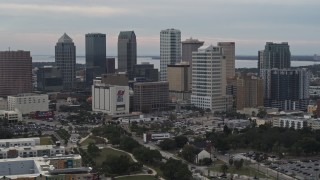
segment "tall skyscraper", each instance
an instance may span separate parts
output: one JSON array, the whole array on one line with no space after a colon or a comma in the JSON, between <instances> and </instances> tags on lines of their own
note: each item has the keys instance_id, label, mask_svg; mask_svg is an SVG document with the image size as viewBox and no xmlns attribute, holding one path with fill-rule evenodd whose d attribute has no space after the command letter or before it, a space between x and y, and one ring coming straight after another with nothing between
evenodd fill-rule
<instances>
[{"instance_id":1,"label":"tall skyscraper","mask_svg":"<svg viewBox=\"0 0 320 180\"><path fill-rule=\"evenodd\" d=\"M62 73L63 79L63 86L64 90L70 90L74 88L75 87L75 83L76 73L75 74L76 66L76 48L72 40L65 32L62 37L60 37L55 47L55 60L56 64L60 69Z\"/></svg>"},{"instance_id":2,"label":"tall skyscraper","mask_svg":"<svg viewBox=\"0 0 320 180\"><path fill-rule=\"evenodd\" d=\"M244 108L249 108L263 106L264 95L263 90L264 92L263 84L263 80L260 78L253 75L248 74L244 74L239 77L238 77L236 81L237 85L236 105L238 110L242 110Z\"/></svg>"},{"instance_id":3,"label":"tall skyscraper","mask_svg":"<svg viewBox=\"0 0 320 180\"><path fill-rule=\"evenodd\" d=\"M134 73L134 65L138 64L137 63L137 47L136 36L134 32L135 31L121 31L118 37L118 71L121 72L127 72L129 79L133 79Z\"/></svg>"},{"instance_id":4,"label":"tall skyscraper","mask_svg":"<svg viewBox=\"0 0 320 180\"><path fill-rule=\"evenodd\" d=\"M28 93L32 92L32 58L29 51L0 51L0 97L5 97L11 95L16 95L22 93Z\"/></svg>"},{"instance_id":5,"label":"tall skyscraper","mask_svg":"<svg viewBox=\"0 0 320 180\"><path fill-rule=\"evenodd\" d=\"M172 65L168 65L167 72L168 75L167 80L169 83L169 87L170 99L174 101L179 100L190 100L191 92L191 71L190 64L187 62L183 62L178 64Z\"/></svg>"},{"instance_id":6,"label":"tall skyscraper","mask_svg":"<svg viewBox=\"0 0 320 180\"><path fill-rule=\"evenodd\" d=\"M263 51L259 51L258 58L258 66L259 70L264 69L268 69L277 68L279 69L290 68L291 55L289 46L287 42L278 43L268 42L267 42Z\"/></svg>"},{"instance_id":7,"label":"tall skyscraper","mask_svg":"<svg viewBox=\"0 0 320 180\"><path fill-rule=\"evenodd\" d=\"M235 43L233 42L218 42L218 46L223 48L223 53L225 57L226 65L226 77L229 78L233 78L235 75Z\"/></svg>"},{"instance_id":8,"label":"tall skyscraper","mask_svg":"<svg viewBox=\"0 0 320 180\"><path fill-rule=\"evenodd\" d=\"M273 107L278 108L281 110L306 110L309 100L309 88L310 74L307 69L261 69L260 75L264 81L264 88L265 86L264 95L264 105L267 107Z\"/></svg>"},{"instance_id":9,"label":"tall skyscraper","mask_svg":"<svg viewBox=\"0 0 320 180\"><path fill-rule=\"evenodd\" d=\"M160 33L160 81L166 81L167 79L167 66L169 65L173 65L180 62L181 60L181 34L180 30L174 29L165 29L167 30L162 30Z\"/></svg>"},{"instance_id":10,"label":"tall skyscraper","mask_svg":"<svg viewBox=\"0 0 320 180\"><path fill-rule=\"evenodd\" d=\"M232 98L226 95L226 63L225 58L222 47L216 47L211 45L211 46L199 48L197 52L192 52L192 88L191 103L200 108L205 109L209 109L214 112L217 111L227 111L232 105Z\"/></svg>"},{"instance_id":11,"label":"tall skyscraper","mask_svg":"<svg viewBox=\"0 0 320 180\"><path fill-rule=\"evenodd\" d=\"M106 62L106 34L96 33L90 33L85 35L85 40L86 60L86 74L85 78L87 87L91 87L94 78L101 75L102 74L106 73L106 67L107 69Z\"/></svg>"},{"instance_id":12,"label":"tall skyscraper","mask_svg":"<svg viewBox=\"0 0 320 180\"><path fill-rule=\"evenodd\" d=\"M202 45L203 47L204 41L200 41L197 39L193 39L191 38L189 39L184 40L186 41L182 41L182 61L184 62L188 62L192 67L192 52L197 51Z\"/></svg>"}]
</instances>

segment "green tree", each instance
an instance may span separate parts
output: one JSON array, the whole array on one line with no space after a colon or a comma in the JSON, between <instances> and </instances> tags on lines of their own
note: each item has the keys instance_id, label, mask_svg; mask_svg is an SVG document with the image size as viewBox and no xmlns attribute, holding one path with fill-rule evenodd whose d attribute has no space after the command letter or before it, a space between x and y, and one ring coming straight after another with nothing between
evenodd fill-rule
<instances>
[{"instance_id":1,"label":"green tree","mask_svg":"<svg viewBox=\"0 0 320 180\"><path fill-rule=\"evenodd\" d=\"M243 159L242 159L238 160L235 160L234 163L235 168L239 170L239 168L240 170L243 165L244 161Z\"/></svg>"},{"instance_id":2,"label":"green tree","mask_svg":"<svg viewBox=\"0 0 320 180\"><path fill-rule=\"evenodd\" d=\"M222 164L220 168L224 175L226 175L226 173L228 169L228 165L227 164L223 164L223 166Z\"/></svg>"},{"instance_id":3,"label":"green tree","mask_svg":"<svg viewBox=\"0 0 320 180\"><path fill-rule=\"evenodd\" d=\"M157 150L150 150L150 148L148 148L141 146L143 147L135 148L133 151L133 155L140 161L144 163L149 163L160 162L162 160L162 156L160 152Z\"/></svg>"},{"instance_id":4,"label":"green tree","mask_svg":"<svg viewBox=\"0 0 320 180\"><path fill-rule=\"evenodd\" d=\"M267 114L266 110L261 108L258 110L258 112L257 117L262 118L264 118Z\"/></svg>"},{"instance_id":5,"label":"green tree","mask_svg":"<svg viewBox=\"0 0 320 180\"><path fill-rule=\"evenodd\" d=\"M170 158L170 159L166 161L167 162L163 164L160 169L161 169L166 179L171 180L188 180L192 177L192 173L189 170L187 165L178 160L177 160Z\"/></svg>"},{"instance_id":6,"label":"green tree","mask_svg":"<svg viewBox=\"0 0 320 180\"><path fill-rule=\"evenodd\" d=\"M234 162L233 158L230 158L229 161L229 165L232 166Z\"/></svg>"},{"instance_id":7,"label":"green tree","mask_svg":"<svg viewBox=\"0 0 320 180\"><path fill-rule=\"evenodd\" d=\"M176 146L176 141L171 139L165 139L159 143L159 147L163 150L172 150L176 149L177 145Z\"/></svg>"},{"instance_id":8,"label":"green tree","mask_svg":"<svg viewBox=\"0 0 320 180\"><path fill-rule=\"evenodd\" d=\"M130 137L124 136L123 135L120 139L120 142L119 147L124 150L130 152L134 151L132 150L140 146L140 144L136 141Z\"/></svg>"},{"instance_id":9,"label":"green tree","mask_svg":"<svg viewBox=\"0 0 320 180\"><path fill-rule=\"evenodd\" d=\"M87 148L88 152L88 154L92 156L92 157L96 157L99 156L99 155L101 151L99 148L100 147L97 147L94 143L90 143L88 146L88 150Z\"/></svg>"},{"instance_id":10,"label":"green tree","mask_svg":"<svg viewBox=\"0 0 320 180\"><path fill-rule=\"evenodd\" d=\"M182 150L181 153L182 157L189 162L193 162L192 163L195 161L196 155L201 151L194 146L192 145L185 145Z\"/></svg>"},{"instance_id":11,"label":"green tree","mask_svg":"<svg viewBox=\"0 0 320 180\"><path fill-rule=\"evenodd\" d=\"M174 138L176 145L178 148L183 148L186 143L188 142L188 138L185 136L178 136Z\"/></svg>"}]
</instances>

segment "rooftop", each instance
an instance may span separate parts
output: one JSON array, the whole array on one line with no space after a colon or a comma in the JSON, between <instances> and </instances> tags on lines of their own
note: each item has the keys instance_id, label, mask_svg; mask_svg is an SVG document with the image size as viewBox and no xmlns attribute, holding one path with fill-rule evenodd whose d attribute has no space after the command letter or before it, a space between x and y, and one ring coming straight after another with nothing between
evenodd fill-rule
<instances>
[{"instance_id":1,"label":"rooftop","mask_svg":"<svg viewBox=\"0 0 320 180\"><path fill-rule=\"evenodd\" d=\"M65 33L59 38L58 43L73 43L73 40Z\"/></svg>"}]
</instances>

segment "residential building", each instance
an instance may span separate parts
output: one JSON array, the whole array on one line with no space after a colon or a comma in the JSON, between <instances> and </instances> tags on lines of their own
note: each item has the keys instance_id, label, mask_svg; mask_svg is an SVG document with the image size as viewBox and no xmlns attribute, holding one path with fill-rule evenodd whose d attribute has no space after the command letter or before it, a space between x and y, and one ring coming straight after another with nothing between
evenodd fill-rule
<instances>
[{"instance_id":1,"label":"residential building","mask_svg":"<svg viewBox=\"0 0 320 180\"><path fill-rule=\"evenodd\" d=\"M258 68L259 70L264 69L271 69L275 68L280 69L290 68L291 64L291 55L290 48L287 42L286 42L279 43L267 42L264 50L258 52Z\"/></svg>"},{"instance_id":2,"label":"residential building","mask_svg":"<svg viewBox=\"0 0 320 180\"><path fill-rule=\"evenodd\" d=\"M129 86L124 86L112 85L99 82L95 82L92 86L92 110L96 112L102 112L112 116L119 115L128 114L129 112Z\"/></svg>"},{"instance_id":3,"label":"residential building","mask_svg":"<svg viewBox=\"0 0 320 180\"><path fill-rule=\"evenodd\" d=\"M207 152L209 151L203 150L201 152L196 155L195 162L198 164L199 163L204 159L211 159L211 161L213 157L212 157L211 153Z\"/></svg>"},{"instance_id":4,"label":"residential building","mask_svg":"<svg viewBox=\"0 0 320 180\"><path fill-rule=\"evenodd\" d=\"M12 124L17 123L21 121L22 121L22 114L18 111L10 111L0 110L0 119L6 119L9 124Z\"/></svg>"},{"instance_id":5,"label":"residential building","mask_svg":"<svg viewBox=\"0 0 320 180\"><path fill-rule=\"evenodd\" d=\"M226 78L233 78L235 75L235 42L218 42L218 44L217 45L223 49L223 53L225 58L226 64Z\"/></svg>"},{"instance_id":6,"label":"residential building","mask_svg":"<svg viewBox=\"0 0 320 180\"><path fill-rule=\"evenodd\" d=\"M134 77L137 78L143 78L147 81L158 81L158 76L159 72L158 69L154 69L154 65L149 63L150 62L143 62L140 64L136 64L134 67Z\"/></svg>"},{"instance_id":7,"label":"residential building","mask_svg":"<svg viewBox=\"0 0 320 180\"><path fill-rule=\"evenodd\" d=\"M106 73L106 67L107 69L106 60L106 34L98 33L89 33L85 35L85 46L86 66L86 73L85 75L86 87L90 87L93 83L93 79L102 75Z\"/></svg>"},{"instance_id":8,"label":"residential building","mask_svg":"<svg viewBox=\"0 0 320 180\"><path fill-rule=\"evenodd\" d=\"M191 103L200 108L204 109L208 109L212 111L226 111L232 107L232 97L226 95L226 62L224 58L223 49L220 47L210 45L209 47L202 46L204 47L199 48L197 52L193 52L192 75L192 88Z\"/></svg>"},{"instance_id":9,"label":"residential building","mask_svg":"<svg viewBox=\"0 0 320 180\"><path fill-rule=\"evenodd\" d=\"M240 110L244 108L257 107L263 106L264 94L263 80L260 78L253 75L247 74L243 74L243 75L237 78L237 85L236 104L237 110Z\"/></svg>"},{"instance_id":10,"label":"residential building","mask_svg":"<svg viewBox=\"0 0 320 180\"><path fill-rule=\"evenodd\" d=\"M115 72L115 58L106 58L106 67L107 65L106 70L106 74L114 74Z\"/></svg>"},{"instance_id":11,"label":"residential building","mask_svg":"<svg viewBox=\"0 0 320 180\"><path fill-rule=\"evenodd\" d=\"M143 133L143 138L144 142L155 141L161 140L168 139L171 137L170 133Z\"/></svg>"},{"instance_id":12,"label":"residential building","mask_svg":"<svg viewBox=\"0 0 320 180\"><path fill-rule=\"evenodd\" d=\"M38 91L50 92L54 91L58 92L62 90L63 88L63 80L62 73L59 67L48 66L44 66L39 68L37 74L37 87Z\"/></svg>"},{"instance_id":13,"label":"residential building","mask_svg":"<svg viewBox=\"0 0 320 180\"><path fill-rule=\"evenodd\" d=\"M134 83L133 87L134 95L133 99L134 107L134 111L147 112L163 110L166 110L169 100L169 83L167 82L136 82L138 83Z\"/></svg>"},{"instance_id":14,"label":"residential building","mask_svg":"<svg viewBox=\"0 0 320 180\"><path fill-rule=\"evenodd\" d=\"M101 78L101 82L105 84L120 86L128 86L128 76L125 74L103 74Z\"/></svg>"},{"instance_id":15,"label":"residential building","mask_svg":"<svg viewBox=\"0 0 320 180\"><path fill-rule=\"evenodd\" d=\"M168 65L167 70L168 77L167 78L168 83L169 81L169 86L170 100L190 100L191 94L191 85L192 87L191 81L192 77L191 76L191 68L189 64L190 63L184 62L183 63L179 63L174 65Z\"/></svg>"},{"instance_id":16,"label":"residential building","mask_svg":"<svg viewBox=\"0 0 320 180\"><path fill-rule=\"evenodd\" d=\"M174 29L165 29L167 30L162 30L160 33L160 81L167 81L167 66L169 65L173 65L180 62L181 60L181 34L180 30Z\"/></svg>"},{"instance_id":17,"label":"residential building","mask_svg":"<svg viewBox=\"0 0 320 180\"><path fill-rule=\"evenodd\" d=\"M71 90L75 87L76 79L76 48L74 44L72 39L65 33L61 36L56 44L55 49L55 60L56 64L60 69L62 73L63 81L63 86L64 90Z\"/></svg>"},{"instance_id":18,"label":"residential building","mask_svg":"<svg viewBox=\"0 0 320 180\"><path fill-rule=\"evenodd\" d=\"M251 125L251 122L249 120L243 119L236 119L232 120L227 120L225 123L226 126L231 129L243 129Z\"/></svg>"},{"instance_id":19,"label":"residential building","mask_svg":"<svg viewBox=\"0 0 320 180\"><path fill-rule=\"evenodd\" d=\"M21 93L30 93L33 91L32 80L32 58L29 51L24 51L18 50L20 51L0 51L0 97L5 97L9 95L15 95Z\"/></svg>"},{"instance_id":20,"label":"residential building","mask_svg":"<svg viewBox=\"0 0 320 180\"><path fill-rule=\"evenodd\" d=\"M306 69L263 69L260 71L260 75L264 82L264 107L271 107L278 108L281 110L307 110L307 106L309 103L309 86L310 72Z\"/></svg>"},{"instance_id":21,"label":"residential building","mask_svg":"<svg viewBox=\"0 0 320 180\"><path fill-rule=\"evenodd\" d=\"M127 72L127 74L130 80L132 80L134 75L134 67L137 63L137 47L136 36L134 32L135 31L121 31L118 37L118 71L121 72Z\"/></svg>"},{"instance_id":22,"label":"residential building","mask_svg":"<svg viewBox=\"0 0 320 180\"><path fill-rule=\"evenodd\" d=\"M197 39L190 38L183 41L182 42L182 62L186 62L189 63L190 67L192 66L192 52L197 51L202 45L203 47L204 41L200 41Z\"/></svg>"},{"instance_id":23,"label":"residential building","mask_svg":"<svg viewBox=\"0 0 320 180\"><path fill-rule=\"evenodd\" d=\"M40 111L48 111L49 109L49 102L48 95L46 94L18 94L20 95L12 96L8 96L8 110L13 111L17 110L18 111L23 114L30 114L31 112Z\"/></svg>"}]
</instances>

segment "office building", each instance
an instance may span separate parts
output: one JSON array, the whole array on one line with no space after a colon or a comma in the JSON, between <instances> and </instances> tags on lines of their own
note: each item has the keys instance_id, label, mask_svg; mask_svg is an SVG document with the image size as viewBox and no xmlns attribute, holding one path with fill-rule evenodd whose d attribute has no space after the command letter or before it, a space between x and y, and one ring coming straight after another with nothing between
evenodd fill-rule
<instances>
[{"instance_id":1,"label":"office building","mask_svg":"<svg viewBox=\"0 0 320 180\"><path fill-rule=\"evenodd\" d=\"M121 72L127 72L129 79L132 80L134 75L134 65L138 64L137 63L137 47L136 36L134 32L135 31L121 31L118 37L118 71Z\"/></svg>"},{"instance_id":2,"label":"office building","mask_svg":"<svg viewBox=\"0 0 320 180\"><path fill-rule=\"evenodd\" d=\"M42 111L48 111L49 109L49 102L48 95L46 94L18 94L20 95L12 96L8 96L8 110L13 111L17 110L23 114L30 114L31 112Z\"/></svg>"},{"instance_id":3,"label":"office building","mask_svg":"<svg viewBox=\"0 0 320 180\"><path fill-rule=\"evenodd\" d=\"M85 77L86 85L87 87L91 87L94 78L106 73L106 34L96 33L90 33L85 35L85 47L86 67Z\"/></svg>"},{"instance_id":4,"label":"office building","mask_svg":"<svg viewBox=\"0 0 320 180\"><path fill-rule=\"evenodd\" d=\"M204 46L199 48L197 52L193 52L192 61L192 88L191 103L200 108L204 109L208 109L214 112L217 111L225 111L229 110L232 106L232 98L226 95L226 61L225 61L222 47L209 45L208 47Z\"/></svg>"},{"instance_id":5,"label":"office building","mask_svg":"<svg viewBox=\"0 0 320 180\"><path fill-rule=\"evenodd\" d=\"M115 58L106 58L106 67L107 65L106 70L106 74L114 74L115 72Z\"/></svg>"},{"instance_id":6,"label":"office building","mask_svg":"<svg viewBox=\"0 0 320 180\"><path fill-rule=\"evenodd\" d=\"M169 100L169 83L167 82L136 82L138 83L134 83L133 89L134 93L133 101L134 105L134 111L137 111L146 113L154 111L166 110Z\"/></svg>"},{"instance_id":7,"label":"office building","mask_svg":"<svg viewBox=\"0 0 320 180\"><path fill-rule=\"evenodd\" d=\"M7 100L5 98L1 98L0 96L0 110L7 110Z\"/></svg>"},{"instance_id":8,"label":"office building","mask_svg":"<svg viewBox=\"0 0 320 180\"><path fill-rule=\"evenodd\" d=\"M20 157L24 158L33 157L41 157L45 156L50 157L58 155L64 155L65 153L65 147L61 146L51 145L39 145L35 146L24 146L16 147L18 146L12 147L0 147L0 159L15 158Z\"/></svg>"},{"instance_id":9,"label":"office building","mask_svg":"<svg viewBox=\"0 0 320 180\"><path fill-rule=\"evenodd\" d=\"M129 86L124 86L112 85L99 82L94 82L94 85L92 85L92 110L96 112L102 112L112 116L119 115L124 115L129 113Z\"/></svg>"},{"instance_id":10,"label":"office building","mask_svg":"<svg viewBox=\"0 0 320 180\"><path fill-rule=\"evenodd\" d=\"M140 64L136 64L134 67L134 77L137 78L143 78L147 81L158 81L158 73L159 75L158 69L154 69L154 65L147 62L143 62Z\"/></svg>"},{"instance_id":11,"label":"office building","mask_svg":"<svg viewBox=\"0 0 320 180\"><path fill-rule=\"evenodd\" d=\"M32 59L29 51L22 51L0 51L0 97L5 97L9 95L15 95L21 93L29 93L33 91L32 80Z\"/></svg>"},{"instance_id":12,"label":"office building","mask_svg":"<svg viewBox=\"0 0 320 180\"><path fill-rule=\"evenodd\" d=\"M245 108L251 108L263 106L264 94L263 80L260 78L253 75L247 74L243 74L243 75L237 78L237 85L236 104L237 110L241 110Z\"/></svg>"},{"instance_id":13,"label":"office building","mask_svg":"<svg viewBox=\"0 0 320 180\"><path fill-rule=\"evenodd\" d=\"M259 70L264 69L271 69L275 68L280 69L290 68L291 58L291 54L289 46L287 42L278 43L268 42L267 42L265 46L265 49L258 52L258 68Z\"/></svg>"},{"instance_id":14,"label":"office building","mask_svg":"<svg viewBox=\"0 0 320 180\"><path fill-rule=\"evenodd\" d=\"M191 85L192 87L191 80L191 70L190 66L188 62L184 62L178 64L172 65L168 65L167 72L168 76L167 80L169 84L169 86L170 100L174 101L179 100L190 100L191 94Z\"/></svg>"},{"instance_id":15,"label":"office building","mask_svg":"<svg viewBox=\"0 0 320 180\"><path fill-rule=\"evenodd\" d=\"M307 69L263 69L260 71L260 75L264 82L264 106L269 107L279 108L281 110L306 110L309 102L309 88L310 74Z\"/></svg>"},{"instance_id":16,"label":"office building","mask_svg":"<svg viewBox=\"0 0 320 180\"><path fill-rule=\"evenodd\" d=\"M225 57L226 65L226 77L229 78L233 78L235 75L235 43L233 42L218 42L218 44L217 45L223 49L223 53Z\"/></svg>"},{"instance_id":17,"label":"office building","mask_svg":"<svg viewBox=\"0 0 320 180\"><path fill-rule=\"evenodd\" d=\"M63 80L62 73L59 67L48 66L44 66L39 68L37 74L37 87L38 91L52 92L53 91L61 91L63 88Z\"/></svg>"},{"instance_id":18,"label":"office building","mask_svg":"<svg viewBox=\"0 0 320 180\"><path fill-rule=\"evenodd\" d=\"M191 67L192 65L192 52L197 51L202 45L203 47L204 41L199 41L198 39L194 39L190 38L191 39L187 39L184 41L182 41L182 58L181 60L190 64Z\"/></svg>"},{"instance_id":19,"label":"office building","mask_svg":"<svg viewBox=\"0 0 320 180\"><path fill-rule=\"evenodd\" d=\"M0 147L4 148L5 147L9 148L10 147L16 147L29 146L33 146L40 145L40 138L38 137L33 137L31 138L25 138L9 139L0 139Z\"/></svg>"},{"instance_id":20,"label":"office building","mask_svg":"<svg viewBox=\"0 0 320 180\"><path fill-rule=\"evenodd\" d=\"M308 126L308 124L307 120L301 117L284 117L280 118L274 118L272 123L273 127L279 127L288 128L292 128L298 130L296 129L301 129Z\"/></svg>"},{"instance_id":21,"label":"office building","mask_svg":"<svg viewBox=\"0 0 320 180\"><path fill-rule=\"evenodd\" d=\"M169 65L173 65L177 63L180 63L181 59L181 34L180 30L174 29L165 29L167 30L162 30L160 33L160 81L167 81L167 66Z\"/></svg>"},{"instance_id":22,"label":"office building","mask_svg":"<svg viewBox=\"0 0 320 180\"><path fill-rule=\"evenodd\" d=\"M76 73L76 48L72 40L65 32L62 37L60 37L55 47L55 60L56 64L60 69L62 73L63 81L63 86L64 90L71 90L75 87Z\"/></svg>"}]
</instances>

